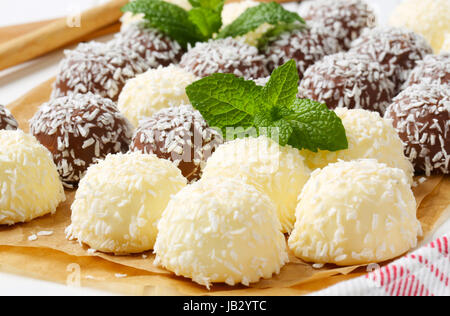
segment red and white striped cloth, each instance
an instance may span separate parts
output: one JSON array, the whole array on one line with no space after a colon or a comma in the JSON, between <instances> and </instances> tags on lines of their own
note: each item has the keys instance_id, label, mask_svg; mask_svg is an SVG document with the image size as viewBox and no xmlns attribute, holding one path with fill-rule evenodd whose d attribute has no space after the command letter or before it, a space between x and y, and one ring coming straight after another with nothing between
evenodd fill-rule
<instances>
[{"instance_id":1,"label":"red and white striped cloth","mask_svg":"<svg viewBox=\"0 0 450 316\"><path fill-rule=\"evenodd\" d=\"M363 295L378 296L450 296L450 264L449 245L450 235L448 234L439 238L425 246L380 269L376 269L364 276L338 284L322 291L312 294L322 296L333 296L354 295L359 296Z\"/></svg>"}]
</instances>

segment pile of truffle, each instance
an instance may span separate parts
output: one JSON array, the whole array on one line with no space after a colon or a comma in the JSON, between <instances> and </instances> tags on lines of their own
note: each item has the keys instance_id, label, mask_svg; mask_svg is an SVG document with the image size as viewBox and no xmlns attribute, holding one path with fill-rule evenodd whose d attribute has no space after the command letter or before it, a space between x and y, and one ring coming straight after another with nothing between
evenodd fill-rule
<instances>
[{"instance_id":1,"label":"pile of truffle","mask_svg":"<svg viewBox=\"0 0 450 316\"><path fill-rule=\"evenodd\" d=\"M261 49L247 44L262 34L256 32L238 39L229 38L199 43L184 52L179 44L133 16L113 40L107 43L87 42L68 52L60 65L51 100L41 106L30 122L31 135L23 133L9 111L0 106L0 162L2 193L0 200L0 224L10 225L55 212L59 203L65 199L63 185L69 189L78 188L72 208L72 222L66 231L68 237L99 251L118 254L138 253L154 249L157 263L171 271L208 287L215 282L246 285L279 272L288 261L287 248L306 262L346 265L382 262L396 257L415 247L422 228L416 216L416 203L411 189L414 173L449 174L450 159L450 54L432 55L432 49L423 37L407 29L375 26L374 13L362 0L317 0L304 2L299 10L310 26L280 34ZM185 88L196 80L218 72L235 74L263 85L272 71L292 58L296 61L300 78L299 97L325 102L341 119L346 130L349 146L347 150L312 152L281 145L265 137L239 139L224 143L221 134L209 125L189 103ZM254 6L253 1L244 1L242 8ZM239 5L224 11L233 14Z\"/></svg>"}]
</instances>

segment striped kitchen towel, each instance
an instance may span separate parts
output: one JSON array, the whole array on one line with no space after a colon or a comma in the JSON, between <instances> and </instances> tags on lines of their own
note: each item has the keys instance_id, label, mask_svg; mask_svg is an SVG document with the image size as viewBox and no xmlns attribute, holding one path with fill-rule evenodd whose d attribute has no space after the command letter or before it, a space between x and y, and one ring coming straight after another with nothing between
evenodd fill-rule
<instances>
[{"instance_id":1,"label":"striped kitchen towel","mask_svg":"<svg viewBox=\"0 0 450 316\"><path fill-rule=\"evenodd\" d=\"M450 264L449 245L450 235L448 234L441 237L421 248L382 268L376 269L364 276L338 284L322 291L314 293L313 295L326 296L362 295L381 296L450 296Z\"/></svg>"}]
</instances>

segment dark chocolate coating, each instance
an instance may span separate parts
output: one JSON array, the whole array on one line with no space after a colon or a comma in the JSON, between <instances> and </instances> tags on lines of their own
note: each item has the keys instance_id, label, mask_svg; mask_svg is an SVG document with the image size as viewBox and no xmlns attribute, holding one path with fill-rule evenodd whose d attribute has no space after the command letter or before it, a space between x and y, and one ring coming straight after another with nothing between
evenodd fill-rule
<instances>
[{"instance_id":1,"label":"dark chocolate coating","mask_svg":"<svg viewBox=\"0 0 450 316\"><path fill-rule=\"evenodd\" d=\"M385 118L392 120L395 127L405 145L405 154L410 159L414 166L416 173L429 175L432 174L449 174L450 152L450 94L448 86L432 84L412 85L400 93L386 111Z\"/></svg>"},{"instance_id":2,"label":"dark chocolate coating","mask_svg":"<svg viewBox=\"0 0 450 316\"><path fill-rule=\"evenodd\" d=\"M343 49L335 38L326 33L326 29L317 27L301 30L297 30L290 32L281 34L280 36L269 43L265 53L267 60L267 67L270 72L292 59L296 62L300 79L302 79L306 69L325 56L336 53L337 53Z\"/></svg>"},{"instance_id":3,"label":"dark chocolate coating","mask_svg":"<svg viewBox=\"0 0 450 316\"><path fill-rule=\"evenodd\" d=\"M148 154L154 154L160 158L170 160L175 163L185 177L190 181L192 181L200 179L203 167L207 160L219 145L223 143L221 135L215 130L210 128L204 120L199 112L194 110L191 106L181 106L172 108L163 109L141 123L133 138L130 148L131 151L139 151Z\"/></svg>"},{"instance_id":4,"label":"dark chocolate coating","mask_svg":"<svg viewBox=\"0 0 450 316\"><path fill-rule=\"evenodd\" d=\"M345 107L351 109L362 109L379 112L382 116L394 96L395 87L392 81L388 78L380 65L367 58L361 58L357 54L343 53L330 55L308 68L300 84L299 91L299 96L305 98L325 103L331 110L340 107Z\"/></svg>"},{"instance_id":5,"label":"dark chocolate coating","mask_svg":"<svg viewBox=\"0 0 450 316\"><path fill-rule=\"evenodd\" d=\"M409 86L422 83L431 83L445 85L450 85L450 53L443 53L439 55L429 55L425 57L422 61L418 61L416 67L412 71L409 76L406 86Z\"/></svg>"},{"instance_id":6,"label":"dark chocolate coating","mask_svg":"<svg viewBox=\"0 0 450 316\"><path fill-rule=\"evenodd\" d=\"M330 34L336 38L344 49L349 49L352 41L359 37L363 30L368 27L373 27L375 24L375 15L364 1L358 0L315 0L313 1L305 2L304 6L300 9L300 15L310 24L317 24L327 28Z\"/></svg>"},{"instance_id":7,"label":"dark chocolate coating","mask_svg":"<svg viewBox=\"0 0 450 316\"><path fill-rule=\"evenodd\" d=\"M0 130L17 130L18 128L18 123L16 120L8 110L2 105L0 105Z\"/></svg>"},{"instance_id":8,"label":"dark chocolate coating","mask_svg":"<svg viewBox=\"0 0 450 316\"><path fill-rule=\"evenodd\" d=\"M206 43L199 43L193 48L188 51L181 59L180 66L184 68L188 71L201 78L209 76L215 73L229 73L247 79L255 79L265 77L269 75L265 63L265 57L259 53L256 48L249 45L227 37L226 39L212 40Z\"/></svg>"},{"instance_id":9,"label":"dark chocolate coating","mask_svg":"<svg viewBox=\"0 0 450 316\"><path fill-rule=\"evenodd\" d=\"M54 98L75 94L82 94L90 92L110 99L116 101L127 80L133 78L137 75L151 68L151 63L132 51L125 48L119 48L109 43L103 43L92 42L85 44L81 44L74 50L65 52L66 56L61 62L59 66L59 72L55 80L52 96Z\"/></svg>"},{"instance_id":10,"label":"dark chocolate coating","mask_svg":"<svg viewBox=\"0 0 450 316\"><path fill-rule=\"evenodd\" d=\"M178 64L184 52L180 45L175 41L164 35L160 32L154 29L145 27L145 23L132 23L117 35L111 43L114 46L121 48L126 48L137 54L151 64L151 68L156 68L160 66L168 66L173 63Z\"/></svg>"},{"instance_id":11,"label":"dark chocolate coating","mask_svg":"<svg viewBox=\"0 0 450 316\"><path fill-rule=\"evenodd\" d=\"M43 145L51 152L61 178L66 187L71 188L76 187L79 181L85 173L89 166L104 158L109 154L124 153L128 151L131 140L133 128L126 118L118 111L114 102L96 95L90 94L83 95L79 94L53 100L41 106L30 122L30 131L38 140Z\"/></svg>"},{"instance_id":12,"label":"dark chocolate coating","mask_svg":"<svg viewBox=\"0 0 450 316\"><path fill-rule=\"evenodd\" d=\"M362 56L366 56L380 63L389 77L396 85L397 92L399 91L406 80L410 71L415 67L417 62L421 60L428 54L432 54L432 49L423 37L413 32L402 29L389 27L378 27L373 29L364 31L360 38L353 42L351 51L356 53Z\"/></svg>"}]
</instances>

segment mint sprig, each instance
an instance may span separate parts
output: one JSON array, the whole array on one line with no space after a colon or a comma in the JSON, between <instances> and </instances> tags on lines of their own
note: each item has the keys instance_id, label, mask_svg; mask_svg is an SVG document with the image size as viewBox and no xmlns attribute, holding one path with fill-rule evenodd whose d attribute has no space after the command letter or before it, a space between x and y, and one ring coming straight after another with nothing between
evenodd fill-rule
<instances>
[{"instance_id":1,"label":"mint sprig","mask_svg":"<svg viewBox=\"0 0 450 316\"><path fill-rule=\"evenodd\" d=\"M206 39L202 34L196 24L192 22L188 12L182 8L176 5L160 0L137 0L129 3L122 8L122 11L136 14L143 13L146 21L149 26L157 29L175 40L186 49L188 43L194 43L198 41L202 41Z\"/></svg>"},{"instance_id":2,"label":"mint sprig","mask_svg":"<svg viewBox=\"0 0 450 316\"><path fill-rule=\"evenodd\" d=\"M291 60L286 63L278 68L274 70L267 84L263 89L264 94L266 99L274 106L279 106L288 107L292 105L296 98L298 92L298 88L299 76L295 61Z\"/></svg>"},{"instance_id":3,"label":"mint sprig","mask_svg":"<svg viewBox=\"0 0 450 316\"><path fill-rule=\"evenodd\" d=\"M232 23L221 30L222 26L222 13L225 0L188 0L193 8L188 11L176 5L160 0L136 0L129 3L121 9L125 12L129 11L135 14L143 13L149 27L157 29L177 42L184 48L197 42L203 42L213 38L217 38L234 37L244 35L253 30L266 23L273 25L273 29L285 28L293 23L297 27L306 25L304 21L298 14L285 10L282 6L275 2L269 3L262 3L255 7L248 9Z\"/></svg>"},{"instance_id":4,"label":"mint sprig","mask_svg":"<svg viewBox=\"0 0 450 316\"><path fill-rule=\"evenodd\" d=\"M192 23L196 26L198 30L202 35L205 41L207 40L222 27L221 15L220 12L214 11L213 9L202 7L195 7L188 12L189 18Z\"/></svg>"},{"instance_id":5,"label":"mint sprig","mask_svg":"<svg viewBox=\"0 0 450 316\"><path fill-rule=\"evenodd\" d=\"M249 98L246 96L255 95L261 95L262 87L258 86L252 81L247 81L242 78L239 78L231 74L214 74L210 76L198 81L186 88L186 90L191 100L195 100L195 107L206 117L208 117L208 123L213 126L222 128L222 131L225 135L227 127L242 127L245 129L253 126L253 120L259 106L259 102L258 98Z\"/></svg>"},{"instance_id":6,"label":"mint sprig","mask_svg":"<svg viewBox=\"0 0 450 316\"><path fill-rule=\"evenodd\" d=\"M195 82L185 89L192 105L201 113L210 126L218 127L230 140L230 135L226 133L230 127L237 128L244 130L256 129L257 134L264 134L274 139L282 145L290 145L299 149L307 149L314 152L321 150L335 151L349 148L345 130L340 118L324 104L306 99L297 99L299 77L295 62L291 60L274 71L269 81L265 87L259 87L252 80L248 81L230 74L215 74ZM233 133L232 138L238 137Z\"/></svg>"},{"instance_id":7,"label":"mint sprig","mask_svg":"<svg viewBox=\"0 0 450 316\"><path fill-rule=\"evenodd\" d=\"M282 24L290 24L297 23L301 25L305 25L305 21L296 13L286 10L279 4L275 2L268 3L262 3L257 6L249 8L234 21L219 32L217 38L235 37L244 35L251 31L255 30L260 26L266 23L275 26Z\"/></svg>"}]
</instances>

